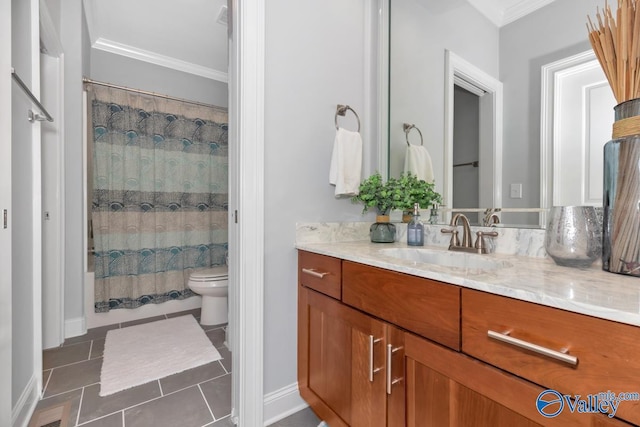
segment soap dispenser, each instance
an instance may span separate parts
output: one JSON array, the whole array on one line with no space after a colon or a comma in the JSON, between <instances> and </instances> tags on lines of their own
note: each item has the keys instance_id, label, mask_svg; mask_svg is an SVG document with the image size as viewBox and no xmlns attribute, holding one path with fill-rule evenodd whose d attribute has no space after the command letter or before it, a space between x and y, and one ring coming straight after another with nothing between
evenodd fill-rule
<instances>
[{"instance_id":1,"label":"soap dispenser","mask_svg":"<svg viewBox=\"0 0 640 427\"><path fill-rule=\"evenodd\" d=\"M424 228L420 220L419 204L415 202L414 207L413 216L407 227L407 244L411 246L424 246Z\"/></svg>"}]
</instances>

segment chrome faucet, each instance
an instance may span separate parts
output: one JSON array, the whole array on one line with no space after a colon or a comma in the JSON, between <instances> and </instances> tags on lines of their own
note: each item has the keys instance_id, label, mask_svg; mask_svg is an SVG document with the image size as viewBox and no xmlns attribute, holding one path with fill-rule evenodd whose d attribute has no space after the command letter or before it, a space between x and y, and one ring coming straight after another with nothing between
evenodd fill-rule
<instances>
[{"instance_id":1,"label":"chrome faucet","mask_svg":"<svg viewBox=\"0 0 640 427\"><path fill-rule=\"evenodd\" d=\"M486 232L480 231L476 232L477 237L474 246L472 243L470 224L467 217L461 213L457 213L452 219L450 223L451 228L441 230L442 233L450 233L452 236L448 250L468 252L483 254L489 253L489 251L484 240L484 236L491 237L497 237L498 233L494 231L492 232ZM459 219L462 221L463 231L463 235L462 242L459 241L457 227Z\"/></svg>"}]
</instances>

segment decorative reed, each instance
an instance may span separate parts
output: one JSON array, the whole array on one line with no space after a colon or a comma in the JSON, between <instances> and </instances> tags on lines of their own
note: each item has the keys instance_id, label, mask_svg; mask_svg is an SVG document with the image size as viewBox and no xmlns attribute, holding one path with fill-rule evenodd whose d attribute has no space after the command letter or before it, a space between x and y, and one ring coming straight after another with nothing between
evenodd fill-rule
<instances>
[{"instance_id":1,"label":"decorative reed","mask_svg":"<svg viewBox=\"0 0 640 427\"><path fill-rule=\"evenodd\" d=\"M602 13L598 10L596 15L597 25L588 17L587 27L589 34L589 39L595 53L604 71L618 103L640 97L640 8L638 4L639 0L617 0L618 6L615 18L609 6L605 1L605 8Z\"/></svg>"}]
</instances>

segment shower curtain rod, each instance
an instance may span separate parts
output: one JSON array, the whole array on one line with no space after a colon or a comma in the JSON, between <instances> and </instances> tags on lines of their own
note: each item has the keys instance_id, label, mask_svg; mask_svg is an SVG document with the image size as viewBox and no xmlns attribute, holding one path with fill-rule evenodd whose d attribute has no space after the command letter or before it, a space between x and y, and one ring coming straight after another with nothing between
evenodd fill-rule
<instances>
[{"instance_id":1,"label":"shower curtain rod","mask_svg":"<svg viewBox=\"0 0 640 427\"><path fill-rule=\"evenodd\" d=\"M146 95L154 96L166 99L171 100L188 103L200 106L208 107L216 109L226 110L226 108L218 107L213 105L200 102L183 99L167 95L128 87L94 80L84 77L82 82L85 83L99 85L129 91Z\"/></svg>"}]
</instances>

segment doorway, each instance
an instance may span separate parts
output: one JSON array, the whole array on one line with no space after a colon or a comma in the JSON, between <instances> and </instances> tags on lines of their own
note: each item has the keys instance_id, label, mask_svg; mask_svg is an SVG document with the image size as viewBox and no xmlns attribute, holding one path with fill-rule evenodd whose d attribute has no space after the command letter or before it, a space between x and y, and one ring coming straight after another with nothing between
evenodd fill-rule
<instances>
[{"instance_id":1,"label":"doorway","mask_svg":"<svg viewBox=\"0 0 640 427\"><path fill-rule=\"evenodd\" d=\"M445 64L445 128L444 132L445 140L445 177L444 202L447 207L455 207L454 202L455 193L454 186L454 149L455 97L456 87L465 89L477 98L478 104L477 118L478 128L477 136L478 144L477 158L471 161L473 168L473 162L477 161L478 167L478 196L476 208L502 207L502 124L503 114L502 83L450 51L446 51ZM450 219L450 212L446 220Z\"/></svg>"},{"instance_id":2,"label":"doorway","mask_svg":"<svg viewBox=\"0 0 640 427\"><path fill-rule=\"evenodd\" d=\"M456 209L480 207L479 195L480 191L479 180L481 166L478 160L479 156L480 122L480 107L479 96L485 95L483 90L479 95L455 84L454 89L454 118L453 141L453 171L452 175L453 183L452 208ZM479 224L479 212L464 212L472 224Z\"/></svg>"}]
</instances>

